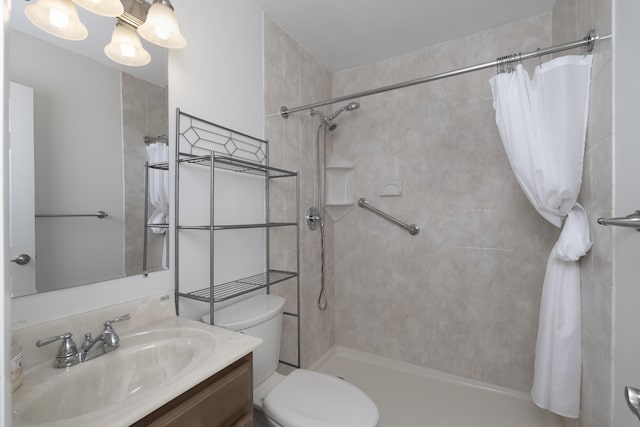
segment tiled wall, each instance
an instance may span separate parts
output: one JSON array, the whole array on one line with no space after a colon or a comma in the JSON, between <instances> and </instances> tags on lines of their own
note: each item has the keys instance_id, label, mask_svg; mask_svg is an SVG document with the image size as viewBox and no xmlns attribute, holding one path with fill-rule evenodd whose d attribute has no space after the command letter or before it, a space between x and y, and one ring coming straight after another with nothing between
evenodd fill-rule
<instances>
[{"instance_id":1,"label":"tiled wall","mask_svg":"<svg viewBox=\"0 0 640 427\"><path fill-rule=\"evenodd\" d=\"M590 252L581 262L582 291L583 345L581 420L567 424L588 427L607 427L612 425L611 396L612 323L612 229L598 225L595 220L601 216L612 216L612 135L612 58L611 39L597 43L594 53L589 119L582 188L580 201L588 212L593 246ZM553 11L552 30L554 44L580 39L592 28L602 35L612 34L612 0L558 0Z\"/></svg>"},{"instance_id":2,"label":"tiled wall","mask_svg":"<svg viewBox=\"0 0 640 427\"><path fill-rule=\"evenodd\" d=\"M336 343L342 345L528 392L531 387L540 295L548 255L559 231L540 217L529 204L514 179L495 125L489 79L496 71L490 69L364 98L358 111L340 116L332 150L355 164L357 197L366 197L375 206L403 220L420 225L420 233L416 238L368 211L357 208L335 224L335 257ZM551 45L551 13L516 22L360 67L333 74L333 96L346 94L485 62L509 53L529 51ZM378 197L380 182L390 178L401 178L404 186L402 197ZM538 62L530 61L524 65L531 70Z\"/></svg>"},{"instance_id":3,"label":"tiled wall","mask_svg":"<svg viewBox=\"0 0 640 427\"><path fill-rule=\"evenodd\" d=\"M168 135L168 124L167 89L142 80L126 73L122 73L124 169L125 191L125 276L138 274L142 273L144 209L145 198L144 187L144 164L148 159L144 137L153 136ZM162 269L163 235L149 233L149 244L148 271L156 271Z\"/></svg>"},{"instance_id":4,"label":"tiled wall","mask_svg":"<svg viewBox=\"0 0 640 427\"><path fill-rule=\"evenodd\" d=\"M308 112L295 114L285 120L278 114L282 105L292 107L330 97L331 74L320 65L274 22L269 17L265 17L264 31L265 55L265 135L269 142L269 153L270 165L300 172L300 233L301 349L301 362L303 367L307 367L334 345L334 314L335 306L332 265L328 264L325 275L329 309L320 312L316 304L320 287L320 230L312 231L307 228L304 218L307 209L316 203L316 151L315 138L318 121L310 116ZM291 195L295 193L295 185L290 181L272 180L270 190L270 213L272 221L295 219L296 211L295 199ZM296 249L294 232L273 228L270 232L271 251L270 268L296 268ZM295 362L295 351L297 344L293 318L285 317L281 360ZM295 281L289 281L275 287L274 291L287 297L286 311L296 312L295 301ZM327 259L333 259L332 249L333 233L332 225L328 224L326 234Z\"/></svg>"}]
</instances>

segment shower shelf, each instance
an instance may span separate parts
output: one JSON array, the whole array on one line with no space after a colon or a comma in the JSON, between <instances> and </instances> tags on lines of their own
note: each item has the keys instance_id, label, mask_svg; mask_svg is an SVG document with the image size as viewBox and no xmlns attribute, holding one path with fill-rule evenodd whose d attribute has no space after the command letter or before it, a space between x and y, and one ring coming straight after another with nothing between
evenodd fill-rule
<instances>
[{"instance_id":1,"label":"shower shelf","mask_svg":"<svg viewBox=\"0 0 640 427\"><path fill-rule=\"evenodd\" d=\"M169 224L163 223L153 224L149 224L149 223L145 225L150 228L162 228L167 229L169 228Z\"/></svg>"},{"instance_id":2,"label":"shower shelf","mask_svg":"<svg viewBox=\"0 0 640 427\"><path fill-rule=\"evenodd\" d=\"M213 302L222 302L235 297L264 288L297 277L297 273L293 272L277 270L271 270L265 273L262 273L245 278L232 281L214 286L214 294L212 299L210 293L210 288L206 288L186 293L179 293L180 296L208 303Z\"/></svg>"}]
</instances>

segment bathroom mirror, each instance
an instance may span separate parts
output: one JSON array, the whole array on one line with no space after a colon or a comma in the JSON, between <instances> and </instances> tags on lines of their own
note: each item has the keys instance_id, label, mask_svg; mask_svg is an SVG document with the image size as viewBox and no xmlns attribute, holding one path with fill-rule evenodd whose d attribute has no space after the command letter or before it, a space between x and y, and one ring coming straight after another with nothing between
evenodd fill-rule
<instances>
[{"instance_id":1,"label":"bathroom mirror","mask_svg":"<svg viewBox=\"0 0 640 427\"><path fill-rule=\"evenodd\" d=\"M89 37L82 41L69 41L56 38L38 29L25 18L24 9L30 3L23 0L13 0L10 25L9 54L11 153L11 255L15 262L11 264L12 293L15 297L119 278L143 273L145 182L144 162L149 159L144 136L157 137L168 133L167 88L167 54L165 49L143 42L152 57L151 63L143 67L125 67L110 61L102 51L109 41L117 20L96 15L79 8L80 18L89 31ZM168 266L166 229L157 228L148 232L147 247L147 271L158 271Z\"/></svg>"}]
</instances>

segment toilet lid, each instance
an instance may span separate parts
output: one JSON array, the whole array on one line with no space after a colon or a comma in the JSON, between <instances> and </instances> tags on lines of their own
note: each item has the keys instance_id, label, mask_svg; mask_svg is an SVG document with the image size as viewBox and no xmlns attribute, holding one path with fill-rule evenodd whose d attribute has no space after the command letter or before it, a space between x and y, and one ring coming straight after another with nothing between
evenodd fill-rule
<instances>
[{"instance_id":1,"label":"toilet lid","mask_svg":"<svg viewBox=\"0 0 640 427\"><path fill-rule=\"evenodd\" d=\"M327 375L302 369L298 369L290 374L269 392L264 400L263 409L268 417L286 427L374 427L379 419L379 414L375 403L362 391L344 380Z\"/></svg>"}]
</instances>

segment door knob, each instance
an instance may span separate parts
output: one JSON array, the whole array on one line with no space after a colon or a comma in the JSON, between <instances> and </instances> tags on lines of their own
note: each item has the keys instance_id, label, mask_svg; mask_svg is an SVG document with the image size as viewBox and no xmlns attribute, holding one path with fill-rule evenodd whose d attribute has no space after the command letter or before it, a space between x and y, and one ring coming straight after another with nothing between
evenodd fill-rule
<instances>
[{"instance_id":1,"label":"door knob","mask_svg":"<svg viewBox=\"0 0 640 427\"><path fill-rule=\"evenodd\" d=\"M625 389L625 398L628 405L631 411L640 419L640 389L635 388L628 386Z\"/></svg>"},{"instance_id":2,"label":"door knob","mask_svg":"<svg viewBox=\"0 0 640 427\"><path fill-rule=\"evenodd\" d=\"M14 262L19 265L24 265L29 263L31 259L31 257L27 254L20 254L10 261L13 262Z\"/></svg>"}]
</instances>

